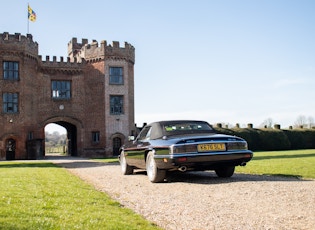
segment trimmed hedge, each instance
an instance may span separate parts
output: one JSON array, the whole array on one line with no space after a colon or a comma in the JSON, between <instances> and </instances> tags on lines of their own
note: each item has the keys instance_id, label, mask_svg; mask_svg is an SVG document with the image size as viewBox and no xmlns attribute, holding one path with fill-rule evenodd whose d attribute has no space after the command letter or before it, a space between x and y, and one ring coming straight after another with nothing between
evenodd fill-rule
<instances>
[{"instance_id":1,"label":"trimmed hedge","mask_svg":"<svg viewBox=\"0 0 315 230\"><path fill-rule=\"evenodd\" d=\"M286 130L284 131L288 137L289 140L291 144L291 149L306 149L306 139L301 131L302 130Z\"/></svg>"},{"instance_id":2,"label":"trimmed hedge","mask_svg":"<svg viewBox=\"0 0 315 230\"><path fill-rule=\"evenodd\" d=\"M278 130L266 129L267 130L262 130L260 133L260 139L261 145L259 150L264 150L268 151L277 150L288 150L291 148L291 144L288 137L287 136L282 130Z\"/></svg>"},{"instance_id":3,"label":"trimmed hedge","mask_svg":"<svg viewBox=\"0 0 315 230\"><path fill-rule=\"evenodd\" d=\"M219 133L238 136L244 138L248 143L248 148L253 151L271 151L275 150L306 149L315 149L315 129L302 129L286 130L267 128L262 129L246 128L231 128L233 129L224 128L220 125L214 129Z\"/></svg>"}]
</instances>

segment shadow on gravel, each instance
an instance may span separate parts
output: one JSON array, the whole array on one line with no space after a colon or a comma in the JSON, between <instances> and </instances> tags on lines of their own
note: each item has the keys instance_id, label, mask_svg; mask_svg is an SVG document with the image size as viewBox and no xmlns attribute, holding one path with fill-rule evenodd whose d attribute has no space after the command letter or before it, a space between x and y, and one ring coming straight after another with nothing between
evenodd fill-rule
<instances>
[{"instance_id":1,"label":"shadow on gravel","mask_svg":"<svg viewBox=\"0 0 315 230\"><path fill-rule=\"evenodd\" d=\"M303 180L296 176L289 176L276 175L278 176L270 175L254 175L248 174L236 173L230 178L220 178L212 171L201 171L193 172L194 171L182 173L183 172L176 172L168 173L167 178L165 183L180 183L203 184L220 184L224 183L247 182L272 181L276 181L277 182L281 181L285 182L312 181L310 180ZM45 160L49 161L58 166L71 169L72 168L83 168L108 167L118 167L119 163L110 163L93 161L86 158L75 157L61 156L46 156ZM129 175L124 177L142 176L141 177L149 182L146 175L146 171L140 170L136 170L134 175Z\"/></svg>"},{"instance_id":2,"label":"shadow on gravel","mask_svg":"<svg viewBox=\"0 0 315 230\"><path fill-rule=\"evenodd\" d=\"M75 157L65 156L55 156L51 155L53 156L45 156L45 160L49 161L56 165L66 168L89 168L107 166L111 166L118 165L118 163L114 163L98 162L90 160L86 158Z\"/></svg>"},{"instance_id":3,"label":"shadow on gravel","mask_svg":"<svg viewBox=\"0 0 315 230\"><path fill-rule=\"evenodd\" d=\"M232 177L228 178L221 178L217 177L215 173L211 171L206 171L202 172L197 172L173 173L168 175L167 182L176 183L176 182L180 182L196 184L220 184L224 183L247 182L270 181L280 182L278 181L288 182L293 181L291 182L304 181L309 181L307 180L303 180L296 177L292 177L265 175L257 175L245 174L235 173Z\"/></svg>"}]
</instances>

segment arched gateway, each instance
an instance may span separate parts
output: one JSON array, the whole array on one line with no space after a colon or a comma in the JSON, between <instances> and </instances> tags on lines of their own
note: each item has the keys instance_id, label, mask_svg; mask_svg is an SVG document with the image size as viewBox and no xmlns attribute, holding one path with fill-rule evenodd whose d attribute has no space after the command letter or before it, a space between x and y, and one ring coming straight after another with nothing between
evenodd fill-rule
<instances>
[{"instance_id":1,"label":"arched gateway","mask_svg":"<svg viewBox=\"0 0 315 230\"><path fill-rule=\"evenodd\" d=\"M66 61L61 56L58 62L55 56L51 60L49 56L42 60L42 56L38 55L38 45L30 34L24 36L18 33L14 34L2 33L0 37L0 101L1 105L0 122L3 126L0 130L0 160L21 159L38 159L44 157L45 126L50 123L55 123L62 126L67 130L68 146L68 155L88 157L117 155L120 146L127 140L127 136L135 132L134 117L134 72L135 48L126 42L122 48L118 41L108 45L105 40L99 44L96 40L89 44L87 39L83 39L80 44L75 37L68 44L68 56Z\"/></svg>"},{"instance_id":2,"label":"arched gateway","mask_svg":"<svg viewBox=\"0 0 315 230\"><path fill-rule=\"evenodd\" d=\"M82 142L81 144L80 140L84 139L80 136L82 136L82 130L84 130L82 123L72 118L66 117L55 117L49 119L45 121L45 126L50 123L54 123L59 125L65 128L67 132L67 154L71 156L75 156L82 155L81 151L80 153L80 147L78 151L78 146L82 146Z\"/></svg>"}]
</instances>

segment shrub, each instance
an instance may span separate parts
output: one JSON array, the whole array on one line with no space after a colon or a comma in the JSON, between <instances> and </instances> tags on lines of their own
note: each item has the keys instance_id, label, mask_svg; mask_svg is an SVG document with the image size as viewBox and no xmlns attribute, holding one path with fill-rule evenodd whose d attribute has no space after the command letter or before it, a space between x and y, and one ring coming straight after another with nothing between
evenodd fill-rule
<instances>
[{"instance_id":1,"label":"shrub","mask_svg":"<svg viewBox=\"0 0 315 230\"><path fill-rule=\"evenodd\" d=\"M239 128L239 126L231 129L226 128L222 128L222 125L215 128L217 132L224 134L238 136L244 139L248 142L248 148L253 151L267 151L278 150L301 149L315 149L315 129L309 129L281 130L279 125L276 129L269 128L259 129L254 129L250 124L247 128Z\"/></svg>"},{"instance_id":2,"label":"shrub","mask_svg":"<svg viewBox=\"0 0 315 230\"><path fill-rule=\"evenodd\" d=\"M305 141L305 149L311 149L315 148L315 130L307 129L308 130L303 130L302 132L303 138Z\"/></svg>"},{"instance_id":3,"label":"shrub","mask_svg":"<svg viewBox=\"0 0 315 230\"><path fill-rule=\"evenodd\" d=\"M291 145L291 149L304 149L306 148L305 139L303 136L302 132L299 130L284 130L284 131L287 136L289 141L290 141Z\"/></svg>"},{"instance_id":4,"label":"shrub","mask_svg":"<svg viewBox=\"0 0 315 230\"><path fill-rule=\"evenodd\" d=\"M263 129L265 130L261 130L260 135L261 148L260 150L270 151L273 150L287 150L291 148L291 144L286 134L281 130L275 129Z\"/></svg>"}]
</instances>

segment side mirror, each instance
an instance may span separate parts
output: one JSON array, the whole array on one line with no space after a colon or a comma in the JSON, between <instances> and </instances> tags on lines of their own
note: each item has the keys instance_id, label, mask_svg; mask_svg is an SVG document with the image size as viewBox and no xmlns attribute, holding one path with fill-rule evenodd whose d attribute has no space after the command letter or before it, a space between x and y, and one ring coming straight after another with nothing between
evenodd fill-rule
<instances>
[{"instance_id":1,"label":"side mirror","mask_svg":"<svg viewBox=\"0 0 315 230\"><path fill-rule=\"evenodd\" d=\"M135 136L128 136L128 141L134 141L135 140Z\"/></svg>"}]
</instances>

